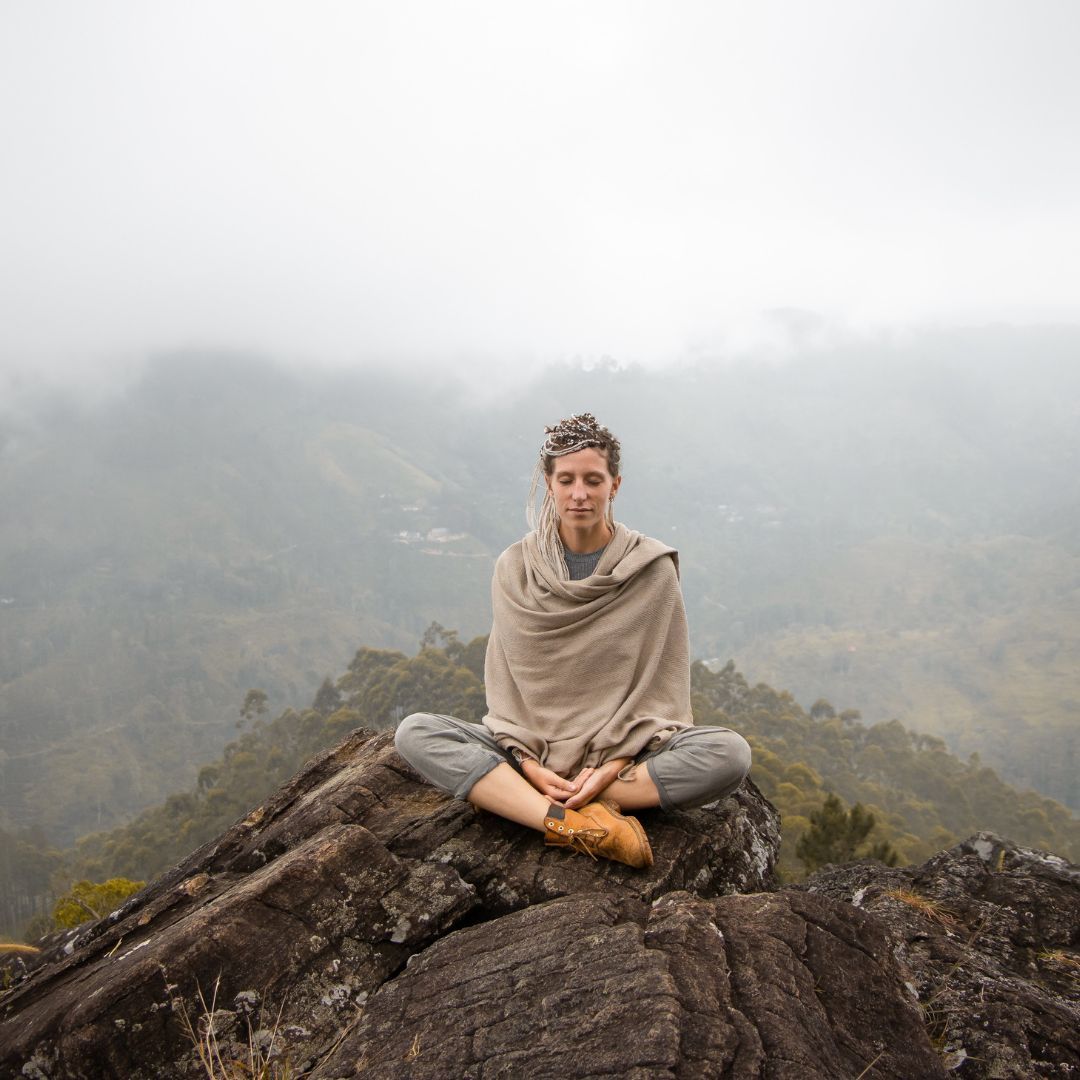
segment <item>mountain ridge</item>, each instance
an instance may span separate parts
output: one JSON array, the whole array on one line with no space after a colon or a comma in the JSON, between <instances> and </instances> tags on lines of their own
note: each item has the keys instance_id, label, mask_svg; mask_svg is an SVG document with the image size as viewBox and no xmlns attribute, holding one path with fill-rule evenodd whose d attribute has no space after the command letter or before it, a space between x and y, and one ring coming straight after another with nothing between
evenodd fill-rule
<instances>
[{"instance_id":1,"label":"mountain ridge","mask_svg":"<svg viewBox=\"0 0 1080 1080\"><path fill-rule=\"evenodd\" d=\"M806 705L820 697L945 738L963 756L976 751L1018 785L1033 785L1079 809L1076 715L1080 675L1064 660L1077 638L1078 418L1080 334L1066 330L919 334L906 341L848 344L773 368L742 363L656 371L568 365L541 370L527 387L473 404L465 382L448 375L421 381L388 372L303 375L254 359L184 353L159 360L123 393L96 403L47 402L33 415L2 410L0 498L16 509L0 525L0 828L42 828L54 844L129 818L168 790L180 790L232 737L243 694L258 685L280 706L303 707L327 673L341 669L356 642L409 649L433 620L473 636L488 628L489 561L518 536L537 432L558 415L591 407L624 438L623 520L679 547L695 655L734 660L753 679L791 688ZM308 455L328 445L337 479L330 483Z\"/></svg>"}]
</instances>

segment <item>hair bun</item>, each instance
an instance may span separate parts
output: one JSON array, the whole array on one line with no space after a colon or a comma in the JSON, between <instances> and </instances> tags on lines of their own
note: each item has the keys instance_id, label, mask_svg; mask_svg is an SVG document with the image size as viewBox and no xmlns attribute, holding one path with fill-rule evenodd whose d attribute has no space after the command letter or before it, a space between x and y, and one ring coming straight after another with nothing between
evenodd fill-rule
<instances>
[{"instance_id":1,"label":"hair bun","mask_svg":"<svg viewBox=\"0 0 1080 1080\"><path fill-rule=\"evenodd\" d=\"M589 446L596 446L608 443L613 438L610 432L599 424L591 413L579 413L559 421L554 427L544 426L547 437L541 449L542 456L560 456L571 453Z\"/></svg>"}]
</instances>

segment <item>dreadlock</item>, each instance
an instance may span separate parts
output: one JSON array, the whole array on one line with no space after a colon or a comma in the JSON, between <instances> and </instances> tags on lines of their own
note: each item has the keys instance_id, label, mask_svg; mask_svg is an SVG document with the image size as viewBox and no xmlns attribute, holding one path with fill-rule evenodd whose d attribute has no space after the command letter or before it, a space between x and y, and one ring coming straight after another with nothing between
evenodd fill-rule
<instances>
[{"instance_id":1,"label":"dreadlock","mask_svg":"<svg viewBox=\"0 0 1080 1080\"><path fill-rule=\"evenodd\" d=\"M546 437L533 472L526 512L529 526L535 531L541 555L561 580L569 579L569 571L566 564L563 545L558 529L559 521L553 496L544 481L554 470L556 458L567 455L592 446L606 453L608 470L613 477L618 477L621 457L619 441L607 428L599 425L592 413L581 413L561 420L553 427L545 427ZM613 500L609 500L605 513L605 519L609 527L614 527ZM536 494L540 485L544 483L544 496L538 512L536 508Z\"/></svg>"}]
</instances>

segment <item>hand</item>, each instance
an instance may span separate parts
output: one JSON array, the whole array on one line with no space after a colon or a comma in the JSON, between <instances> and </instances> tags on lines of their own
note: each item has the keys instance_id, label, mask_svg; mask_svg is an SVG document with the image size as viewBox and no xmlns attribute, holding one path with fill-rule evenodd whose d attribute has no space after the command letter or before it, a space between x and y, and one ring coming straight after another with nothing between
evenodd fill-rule
<instances>
[{"instance_id":1,"label":"hand","mask_svg":"<svg viewBox=\"0 0 1080 1080\"><path fill-rule=\"evenodd\" d=\"M565 779L554 772L544 767L535 759L525 758L521 763L521 769L526 778L534 788L554 803L564 804L565 800L578 791L578 784Z\"/></svg>"},{"instance_id":2,"label":"hand","mask_svg":"<svg viewBox=\"0 0 1080 1080\"><path fill-rule=\"evenodd\" d=\"M577 809L598 798L615 780L622 769L631 762L632 758L620 758L611 760L595 768L585 768L573 779L578 788L578 792L566 800L564 805L572 809Z\"/></svg>"}]
</instances>

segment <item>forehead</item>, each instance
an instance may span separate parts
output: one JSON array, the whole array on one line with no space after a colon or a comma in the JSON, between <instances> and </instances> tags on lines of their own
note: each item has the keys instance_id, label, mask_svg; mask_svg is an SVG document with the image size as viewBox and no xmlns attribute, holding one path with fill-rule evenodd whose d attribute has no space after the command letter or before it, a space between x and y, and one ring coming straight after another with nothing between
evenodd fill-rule
<instances>
[{"instance_id":1,"label":"forehead","mask_svg":"<svg viewBox=\"0 0 1080 1080\"><path fill-rule=\"evenodd\" d=\"M576 473L595 472L608 473L608 462L606 452L593 447L587 447L573 453L555 458L553 472L572 472Z\"/></svg>"}]
</instances>

